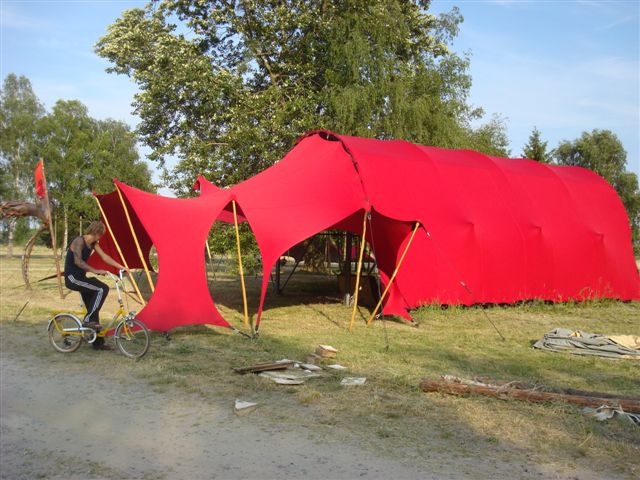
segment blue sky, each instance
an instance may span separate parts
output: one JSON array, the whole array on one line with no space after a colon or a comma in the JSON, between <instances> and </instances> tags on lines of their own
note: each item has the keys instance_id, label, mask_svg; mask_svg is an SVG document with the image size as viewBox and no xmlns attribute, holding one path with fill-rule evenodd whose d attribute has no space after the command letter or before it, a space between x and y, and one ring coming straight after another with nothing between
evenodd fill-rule
<instances>
[{"instance_id":1,"label":"blue sky","mask_svg":"<svg viewBox=\"0 0 640 480\"><path fill-rule=\"evenodd\" d=\"M612 130L619 136L628 154L628 169L640 175L640 29L639 25L640 5L639 1L509 1L436 1L431 4L433 13L447 11L457 4L465 18L453 48L459 52L472 52L471 71L473 82L470 101L475 105L483 107L488 116L499 113L507 122L512 156L519 156L534 126L538 128L551 149L562 140L574 140L583 132L596 128ZM57 99L78 99L88 107L90 115L96 118L114 118L135 125L137 121L130 106L136 87L128 78L106 73L107 62L93 54L93 45L124 9L143 6L146 2L131 0L56 1L0 0L0 74L3 79L10 73L28 76L40 100L50 109Z\"/></svg>"}]
</instances>

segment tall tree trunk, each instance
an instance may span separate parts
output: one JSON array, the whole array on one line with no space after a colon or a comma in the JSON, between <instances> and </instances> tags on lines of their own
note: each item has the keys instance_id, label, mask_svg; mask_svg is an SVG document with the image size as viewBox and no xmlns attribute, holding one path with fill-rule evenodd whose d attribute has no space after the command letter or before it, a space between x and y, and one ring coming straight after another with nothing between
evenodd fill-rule
<instances>
[{"instance_id":1,"label":"tall tree trunk","mask_svg":"<svg viewBox=\"0 0 640 480\"><path fill-rule=\"evenodd\" d=\"M65 248L68 243L68 209L67 205L64 205L63 212L63 241L62 248Z\"/></svg>"},{"instance_id":2,"label":"tall tree trunk","mask_svg":"<svg viewBox=\"0 0 640 480\"><path fill-rule=\"evenodd\" d=\"M13 250L14 236L15 228L17 223L17 219L13 218L8 225L8 231L7 254L7 258L13 258ZM14 180L14 192L17 196L19 193L19 170L17 167L16 170ZM18 148L17 154L18 162L20 158L20 152Z\"/></svg>"},{"instance_id":3,"label":"tall tree trunk","mask_svg":"<svg viewBox=\"0 0 640 480\"><path fill-rule=\"evenodd\" d=\"M6 253L7 258L13 258L13 240L15 228L17 220L16 218L12 218L8 223L8 234L7 251L7 255Z\"/></svg>"}]
</instances>

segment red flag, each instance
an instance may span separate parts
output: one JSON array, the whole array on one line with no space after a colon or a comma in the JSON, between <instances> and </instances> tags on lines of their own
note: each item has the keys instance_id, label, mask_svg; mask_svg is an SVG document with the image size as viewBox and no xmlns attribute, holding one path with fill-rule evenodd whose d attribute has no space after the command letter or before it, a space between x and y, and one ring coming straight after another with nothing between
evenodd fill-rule
<instances>
[{"instance_id":1,"label":"red flag","mask_svg":"<svg viewBox=\"0 0 640 480\"><path fill-rule=\"evenodd\" d=\"M35 169L35 191L37 196L41 199L45 198L46 192L46 184L44 174L44 168L42 159L40 159Z\"/></svg>"}]
</instances>

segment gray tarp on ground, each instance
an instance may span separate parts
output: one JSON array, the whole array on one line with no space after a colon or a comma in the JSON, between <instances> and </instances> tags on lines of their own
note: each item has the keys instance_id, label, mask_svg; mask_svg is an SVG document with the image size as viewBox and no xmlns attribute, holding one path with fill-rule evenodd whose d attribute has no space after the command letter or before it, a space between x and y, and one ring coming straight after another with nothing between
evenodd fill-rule
<instances>
[{"instance_id":1,"label":"gray tarp on ground","mask_svg":"<svg viewBox=\"0 0 640 480\"><path fill-rule=\"evenodd\" d=\"M536 342L533 346L539 349L582 355L590 355L603 356L613 358L630 358L640 360L640 337L632 335L608 336L592 333L571 330L563 328L557 328L544 334L543 338Z\"/></svg>"}]
</instances>

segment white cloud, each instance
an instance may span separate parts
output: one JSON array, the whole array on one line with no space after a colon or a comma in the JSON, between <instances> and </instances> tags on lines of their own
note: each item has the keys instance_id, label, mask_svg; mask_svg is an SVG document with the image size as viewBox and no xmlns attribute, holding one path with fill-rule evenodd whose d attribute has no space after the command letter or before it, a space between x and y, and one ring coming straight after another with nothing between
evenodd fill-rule
<instances>
[{"instance_id":1,"label":"white cloud","mask_svg":"<svg viewBox=\"0 0 640 480\"><path fill-rule=\"evenodd\" d=\"M573 65L582 74L587 75L591 75L614 82L638 82L640 75L639 62L638 58L625 58L618 56L597 56Z\"/></svg>"},{"instance_id":2,"label":"white cloud","mask_svg":"<svg viewBox=\"0 0 640 480\"><path fill-rule=\"evenodd\" d=\"M598 31L603 31L612 29L621 25L626 25L624 24L632 23L638 20L638 16L636 15L634 16L627 16L619 18L613 21L601 26L595 29Z\"/></svg>"},{"instance_id":3,"label":"white cloud","mask_svg":"<svg viewBox=\"0 0 640 480\"><path fill-rule=\"evenodd\" d=\"M519 156L534 126L541 130L544 139L549 141L549 148L553 148L562 140L574 140L583 132L595 129L609 129L618 135L628 153L629 168L640 174L638 133L640 129L640 64L637 52L616 48L607 50L582 43L575 49L565 49L561 52L538 47L534 38L531 43L515 42L500 30L487 31L467 24L464 31L465 38L473 48L471 67L473 82L471 101L485 109L488 114L498 113L506 117L513 156Z\"/></svg>"},{"instance_id":4,"label":"white cloud","mask_svg":"<svg viewBox=\"0 0 640 480\"><path fill-rule=\"evenodd\" d=\"M513 122L522 122L534 115L552 126L588 125L599 117L607 116L614 124L637 122L639 108L638 101L638 62L611 57L603 57L583 62L574 63L527 57L522 55L509 54L498 57L473 59L474 84L472 91L472 101L492 111L503 113Z\"/></svg>"}]
</instances>

